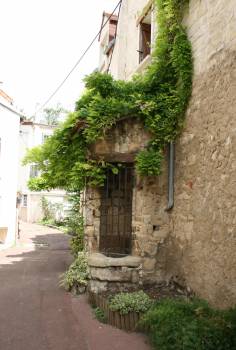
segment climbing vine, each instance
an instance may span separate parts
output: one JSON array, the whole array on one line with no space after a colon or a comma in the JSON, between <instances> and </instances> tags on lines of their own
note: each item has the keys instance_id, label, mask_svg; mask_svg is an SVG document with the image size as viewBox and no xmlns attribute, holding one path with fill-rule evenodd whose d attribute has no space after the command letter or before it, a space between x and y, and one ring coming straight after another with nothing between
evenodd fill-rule
<instances>
[{"instance_id":1,"label":"climbing vine","mask_svg":"<svg viewBox=\"0 0 236 350\"><path fill-rule=\"evenodd\" d=\"M158 33L152 55L152 62L143 75L134 76L131 81L114 80L111 75L95 72L85 78L86 93L77 101L75 111L69 115L67 119L43 145L30 150L25 158L24 163L36 163L41 171L41 177L33 180L32 188L37 189L65 188L70 191L77 191L84 188L86 184L98 186L103 184L107 167L111 166L115 173L116 168L103 161L94 161L88 158L88 152L90 145L100 138L104 137L107 131L121 119L125 117L136 118L142 122L145 128L151 132L153 137L146 149L141 151L136 158L136 168L140 175L160 175L164 148L170 141L174 141L181 131L183 127L185 113L191 93L192 81L192 57L191 46L185 29L182 24L183 9L189 0L154 0L157 10L157 23Z\"/></svg>"}]
</instances>

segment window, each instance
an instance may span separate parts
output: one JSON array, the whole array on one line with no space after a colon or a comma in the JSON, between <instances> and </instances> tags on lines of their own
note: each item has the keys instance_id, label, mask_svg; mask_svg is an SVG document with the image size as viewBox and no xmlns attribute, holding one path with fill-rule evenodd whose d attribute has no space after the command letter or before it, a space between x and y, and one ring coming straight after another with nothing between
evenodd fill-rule
<instances>
[{"instance_id":1,"label":"window","mask_svg":"<svg viewBox=\"0 0 236 350\"><path fill-rule=\"evenodd\" d=\"M30 178L34 178L38 176L39 172L37 165L31 165L30 168Z\"/></svg>"},{"instance_id":2,"label":"window","mask_svg":"<svg viewBox=\"0 0 236 350\"><path fill-rule=\"evenodd\" d=\"M108 43L104 48L104 54L108 56L112 53L112 50L115 44L116 38L117 23L117 19L118 18L114 17L115 19L110 20L109 25L109 32Z\"/></svg>"},{"instance_id":3,"label":"window","mask_svg":"<svg viewBox=\"0 0 236 350\"><path fill-rule=\"evenodd\" d=\"M139 28L140 26L139 39L139 51L138 49L139 55L139 63L141 63L151 52L151 34L152 30L151 25L151 11L149 11L147 15L144 17L140 23Z\"/></svg>"},{"instance_id":4,"label":"window","mask_svg":"<svg viewBox=\"0 0 236 350\"><path fill-rule=\"evenodd\" d=\"M112 20L110 20L109 33L109 43L114 39L116 35L117 25L117 18L116 18Z\"/></svg>"},{"instance_id":5,"label":"window","mask_svg":"<svg viewBox=\"0 0 236 350\"><path fill-rule=\"evenodd\" d=\"M50 135L44 134L42 134L42 143L44 143L45 142L47 138L49 138Z\"/></svg>"},{"instance_id":6,"label":"window","mask_svg":"<svg viewBox=\"0 0 236 350\"><path fill-rule=\"evenodd\" d=\"M27 207L27 195L24 194L23 197L23 207Z\"/></svg>"}]
</instances>

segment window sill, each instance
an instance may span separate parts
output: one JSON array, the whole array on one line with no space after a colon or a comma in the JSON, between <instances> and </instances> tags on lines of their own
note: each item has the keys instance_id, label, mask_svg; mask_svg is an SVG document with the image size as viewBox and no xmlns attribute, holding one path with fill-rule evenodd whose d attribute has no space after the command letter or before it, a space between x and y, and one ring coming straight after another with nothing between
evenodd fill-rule
<instances>
[{"instance_id":1,"label":"window sill","mask_svg":"<svg viewBox=\"0 0 236 350\"><path fill-rule=\"evenodd\" d=\"M149 56L146 56L144 60L140 63L135 72L136 73L141 73L148 67L151 62L152 58L151 55L147 55Z\"/></svg>"}]
</instances>

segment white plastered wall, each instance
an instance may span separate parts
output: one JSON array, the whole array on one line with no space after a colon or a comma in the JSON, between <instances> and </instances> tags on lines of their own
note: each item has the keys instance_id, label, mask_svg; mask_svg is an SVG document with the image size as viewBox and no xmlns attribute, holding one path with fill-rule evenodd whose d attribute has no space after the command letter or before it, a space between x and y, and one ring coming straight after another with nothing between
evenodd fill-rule
<instances>
[{"instance_id":1,"label":"white plastered wall","mask_svg":"<svg viewBox=\"0 0 236 350\"><path fill-rule=\"evenodd\" d=\"M149 4L151 7L151 1L147 0L131 0L127 1L123 1L122 3L119 20L117 31L117 38L110 67L110 73L117 79L128 80L137 72L141 70L145 67L145 62L139 63L139 27L138 22L143 11ZM152 17L152 37L154 37L154 33L156 29L155 16L154 10L152 10L151 19ZM144 61L149 61L149 56Z\"/></svg>"},{"instance_id":2,"label":"white plastered wall","mask_svg":"<svg viewBox=\"0 0 236 350\"><path fill-rule=\"evenodd\" d=\"M7 227L8 232L5 244L13 244L16 236L16 202L17 186L18 164L18 157L19 147L18 147L20 119L19 115L0 105L0 131L1 145L0 168L0 227Z\"/></svg>"},{"instance_id":3,"label":"white plastered wall","mask_svg":"<svg viewBox=\"0 0 236 350\"><path fill-rule=\"evenodd\" d=\"M30 177L30 165L22 166L22 160L26 154L27 150L33 147L41 145L43 142L43 135L51 136L56 126L52 126L38 123L33 123L31 124L22 124L20 128L20 153L19 172L18 191L23 195L27 195L27 205L28 206L24 207L23 197L22 199L21 206L19 211L21 220L33 223L41 220L43 216L41 205L42 196L51 202L54 203L62 204L66 201L65 196L65 191L59 190L53 190L49 192L33 192L29 190L27 184Z\"/></svg>"}]
</instances>

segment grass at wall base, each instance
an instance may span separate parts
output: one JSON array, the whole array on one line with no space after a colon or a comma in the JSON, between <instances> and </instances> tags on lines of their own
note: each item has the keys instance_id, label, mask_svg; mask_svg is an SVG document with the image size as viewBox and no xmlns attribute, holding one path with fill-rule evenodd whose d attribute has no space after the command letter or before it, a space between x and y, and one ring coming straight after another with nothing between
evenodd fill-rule
<instances>
[{"instance_id":1,"label":"grass at wall base","mask_svg":"<svg viewBox=\"0 0 236 350\"><path fill-rule=\"evenodd\" d=\"M141 322L141 326L145 328L155 349L158 350L236 350L236 308L227 310L216 310L208 305L205 301L193 299L194 300L174 299L165 299L156 303L156 305L147 312Z\"/></svg>"}]
</instances>

